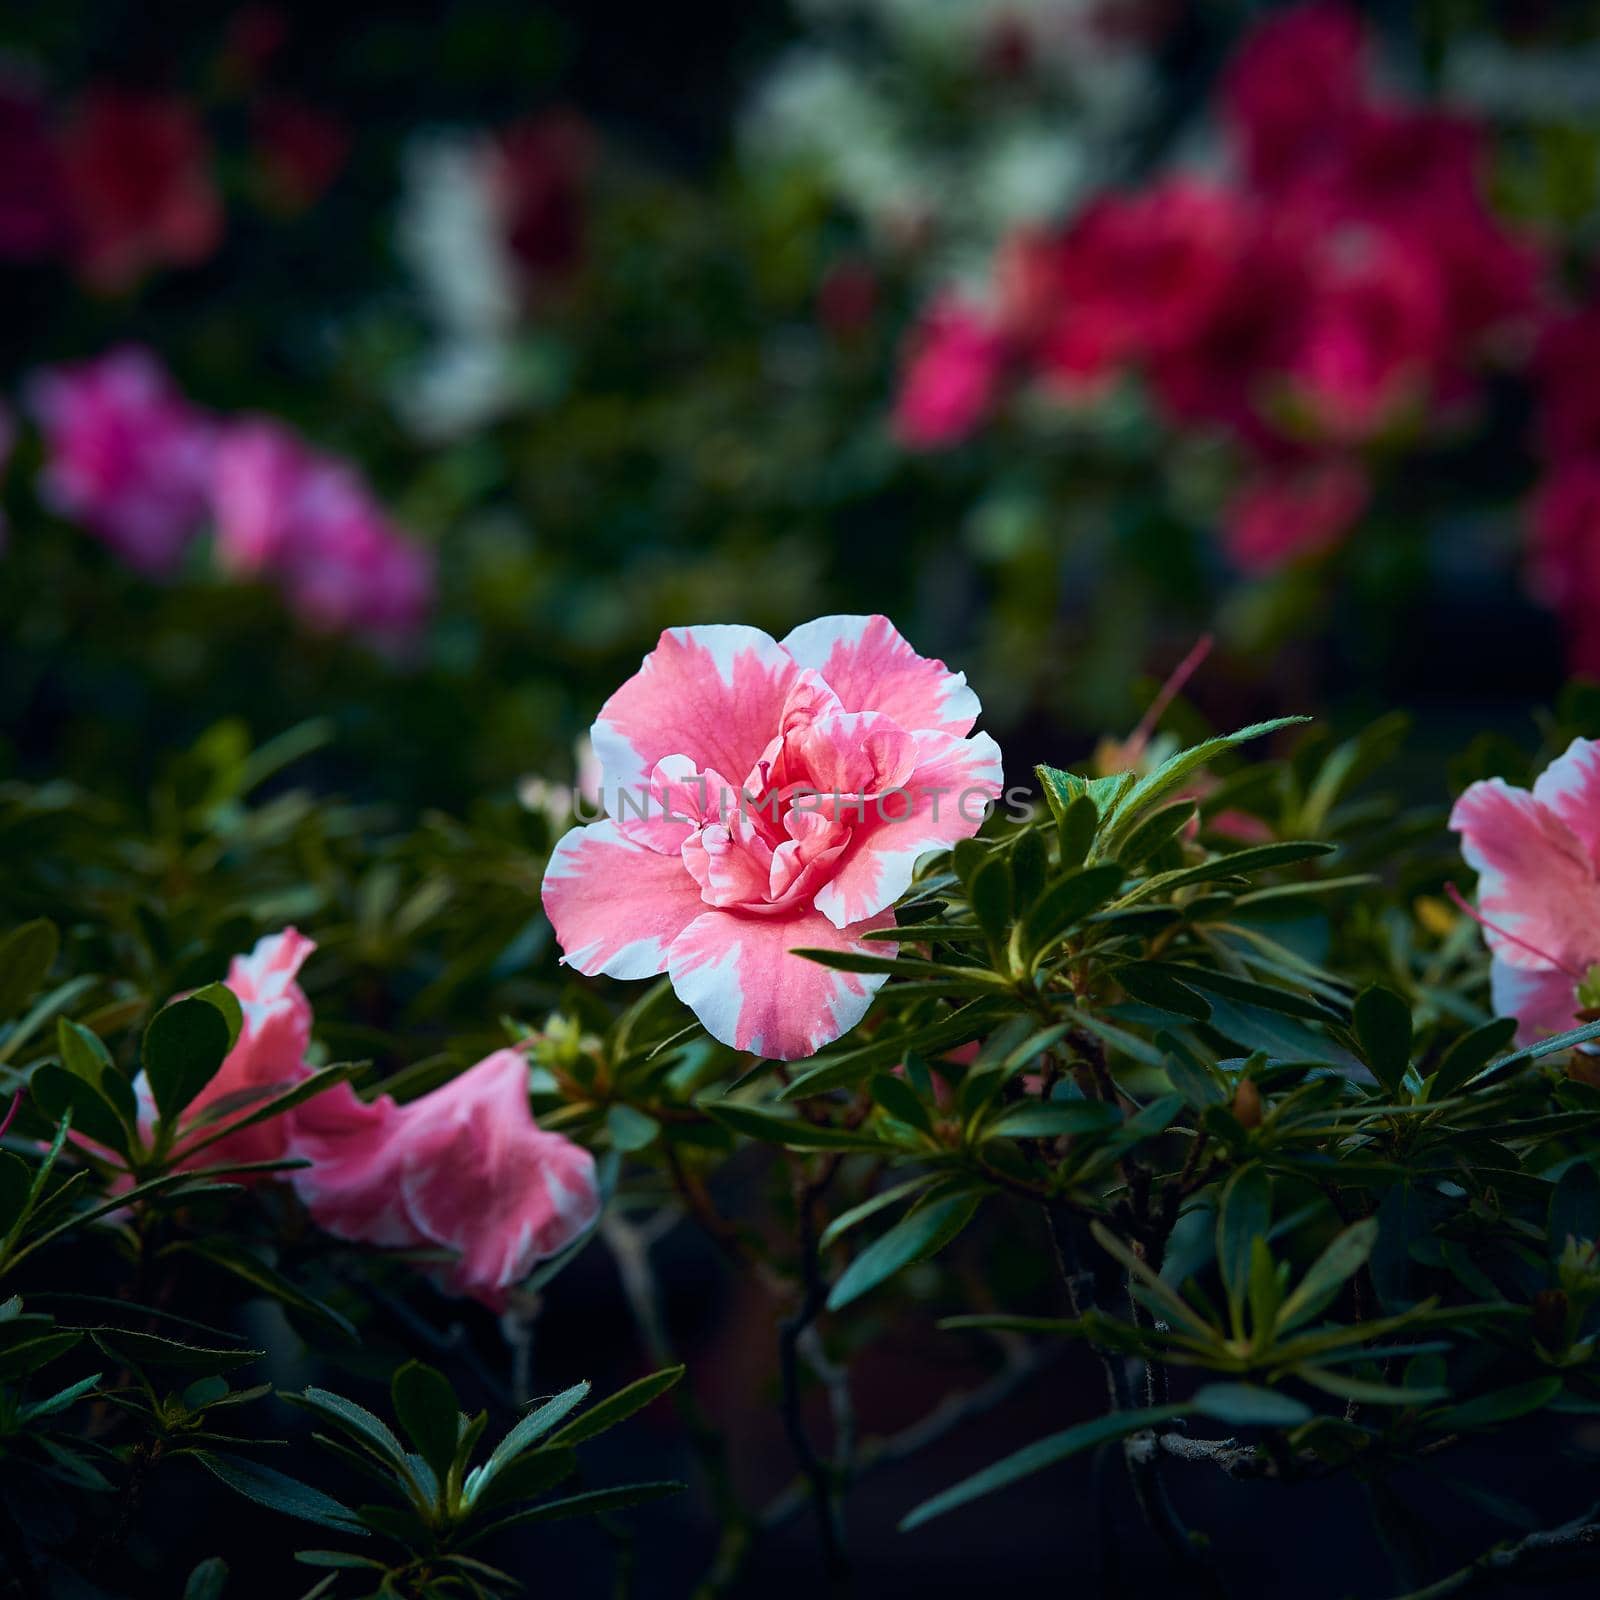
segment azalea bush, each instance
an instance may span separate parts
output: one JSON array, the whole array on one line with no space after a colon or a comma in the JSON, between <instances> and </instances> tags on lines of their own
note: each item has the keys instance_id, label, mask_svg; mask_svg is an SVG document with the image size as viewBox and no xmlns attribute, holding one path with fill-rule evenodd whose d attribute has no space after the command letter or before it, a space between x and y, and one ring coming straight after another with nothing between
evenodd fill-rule
<instances>
[{"instance_id":1,"label":"azalea bush","mask_svg":"<svg viewBox=\"0 0 1600 1600\"><path fill-rule=\"evenodd\" d=\"M1547 731L1551 757L1491 776L1493 745L1466 754L1454 811L1399 809L1382 784L1403 732L1392 720L1343 741L1299 718L1130 750L1132 766L1090 777L1048 763L1009 791L966 684L879 618L821 618L778 642L752 628L676 629L602 708L594 732L608 817L562 835L524 806L405 830L362 809L317 803L291 780L313 732L253 751L236 727L214 729L138 808L62 784L4 786L5 897L5 1549L13 1592L130 1594L290 1592L241 1562L229 1512L170 1542L160 1531L203 1483L280 1524L314 1594L520 1593L546 1521L592 1515L595 1556L632 1581L632 1505L691 1495L722 1524L696 1592L734 1594L760 1541L808 1517L820 1572L844 1579L855 1485L980 1419L1058 1359L1104 1372L1099 1400L1049 1414L1009 1453L896 1508L906 1536L1083 1452L1121 1463L1134 1503L1102 1529L1219 1593L1236 1581L1187 1512L1196 1476L1289 1485L1310 1498L1359 1482L1395 1571L1380 1595L1491 1567L1535 1578L1594 1549L1583 1504L1523 1504L1475 1463L1502 1436L1575 1452L1598 1401L1600 1178L1594 1163L1600 749L1593 696L1574 692ZM680 1227L698 1230L771 1304L764 1338L795 1485L760 1505L719 1439L730 1422L686 1380L654 1258ZM587 1383L546 1380L541 1332L594 1252L613 1257L635 1343L629 1379L586 1409ZM898 1433L862 1433L860 1372L908 1316L989 1372ZM662 1476L589 1469L587 1441L672 1392ZM1492 1510L1430 1527L1411 1505L1419 1480ZM450 1322L467 1314L498 1334L466 1368ZM544 927L576 968L624 982L573 987Z\"/></svg>"}]
</instances>

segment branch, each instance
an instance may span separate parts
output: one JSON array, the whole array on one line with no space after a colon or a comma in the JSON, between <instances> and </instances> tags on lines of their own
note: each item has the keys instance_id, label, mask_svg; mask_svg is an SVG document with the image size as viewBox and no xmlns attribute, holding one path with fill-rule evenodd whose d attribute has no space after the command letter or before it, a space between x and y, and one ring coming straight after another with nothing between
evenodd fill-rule
<instances>
[{"instance_id":1,"label":"branch","mask_svg":"<svg viewBox=\"0 0 1600 1600\"><path fill-rule=\"evenodd\" d=\"M989 1412L1013 1395L1026 1381L1053 1361L1062 1347L1034 1346L1012 1334L1000 1338L1006 1361L995 1374L971 1390L954 1392L941 1399L925 1415L896 1433L867 1439L849 1467L852 1480L858 1480L877 1470L902 1462L942 1439L970 1419ZM781 1527L802 1508L808 1496L803 1478L790 1486L769 1504L759 1519L763 1530Z\"/></svg>"},{"instance_id":2,"label":"branch","mask_svg":"<svg viewBox=\"0 0 1600 1600\"><path fill-rule=\"evenodd\" d=\"M1511 1580L1510 1576L1525 1563L1544 1557L1600 1549L1600 1505L1556 1529L1536 1531L1513 1543L1499 1545L1489 1550L1464 1567L1432 1584L1400 1596L1397 1600L1437 1600L1480 1586L1491 1586Z\"/></svg>"},{"instance_id":3,"label":"branch","mask_svg":"<svg viewBox=\"0 0 1600 1600\"><path fill-rule=\"evenodd\" d=\"M836 1592L847 1579L849 1570L833 1477L828 1464L817 1454L801 1415L800 1371L800 1344L825 1306L828 1291L819 1260L816 1204L838 1170L839 1156L825 1161L820 1176L808 1182L801 1177L802 1167L796 1162L795 1195L799 1235L799 1260L803 1288L798 1306L779 1324L779 1356L782 1420L798 1465L808 1485L817 1516L825 1576Z\"/></svg>"}]
</instances>

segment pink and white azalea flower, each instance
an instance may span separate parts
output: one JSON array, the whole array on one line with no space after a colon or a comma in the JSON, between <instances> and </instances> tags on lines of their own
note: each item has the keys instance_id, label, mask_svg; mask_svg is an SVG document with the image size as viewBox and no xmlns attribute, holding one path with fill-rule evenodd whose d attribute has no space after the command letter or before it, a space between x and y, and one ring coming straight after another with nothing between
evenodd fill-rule
<instances>
[{"instance_id":1,"label":"pink and white azalea flower","mask_svg":"<svg viewBox=\"0 0 1600 1600\"><path fill-rule=\"evenodd\" d=\"M291 927L260 939L250 954L233 958L225 984L241 1003L242 1023L238 1037L218 1072L183 1112L176 1148L178 1166L284 1160L289 1138L288 1118L272 1118L230 1133L187 1160L182 1153L189 1136L209 1136L233 1114L242 1119L273 1091L288 1089L313 1072L307 1061L313 1019L310 1004L297 980L299 969L316 947L312 940ZM145 1074L139 1074L134 1086L140 1109L141 1132L147 1139L155 1119L154 1099ZM339 1089L355 1099L347 1084Z\"/></svg>"},{"instance_id":2,"label":"pink and white azalea flower","mask_svg":"<svg viewBox=\"0 0 1600 1600\"><path fill-rule=\"evenodd\" d=\"M529 1107L527 1063L519 1051L499 1051L441 1087L401 1107L388 1095L366 1102L343 1081L278 1116L232 1132L188 1156L185 1147L248 1114L268 1096L310 1077L311 1008L297 975L316 944L292 927L260 940L249 955L234 958L226 982L240 1002L243 1018L239 1037L216 1076L184 1111L175 1146L176 1167L308 1159L286 1176L319 1225L343 1239L389 1248L437 1247L453 1252L454 1259L438 1273L445 1288L497 1307L538 1262L564 1250L597 1219L600 1201L593 1157L564 1136L538 1128ZM145 1137L155 1121L154 1097L143 1074L134 1082Z\"/></svg>"},{"instance_id":3,"label":"pink and white azalea flower","mask_svg":"<svg viewBox=\"0 0 1600 1600\"><path fill-rule=\"evenodd\" d=\"M506 1049L494 1053L455 1079L402 1107L386 1096L369 1103L336 1099L337 1089L296 1109L290 1152L313 1163L293 1174L294 1187L320 1226L342 1238L389 1247L439 1246L453 1251L456 1259L442 1274L446 1287L498 1307L537 1264L566 1248L597 1220L601 1203L592 1155L563 1136L537 1127L528 1105L528 1063L519 1051Z\"/></svg>"},{"instance_id":4,"label":"pink and white azalea flower","mask_svg":"<svg viewBox=\"0 0 1600 1600\"><path fill-rule=\"evenodd\" d=\"M894 926L893 902L909 885L917 857L972 835L1002 788L1001 752L988 734L970 734L980 706L962 675L918 654L884 616L832 616L802 625L780 643L755 628L722 624L667 630L637 673L608 699L591 734L602 768L606 819L572 830L556 845L543 884L543 902L569 963L585 974L635 979L669 973L674 989L713 1036L735 1048L778 1059L806 1057L859 1022L883 977L839 972L791 954L799 947L893 955L894 944L863 942L865 933Z\"/></svg>"},{"instance_id":5,"label":"pink and white azalea flower","mask_svg":"<svg viewBox=\"0 0 1600 1600\"><path fill-rule=\"evenodd\" d=\"M1522 1043L1574 1027L1582 1005L1577 992L1600 961L1600 741L1577 740L1537 779L1531 792L1492 779L1471 785L1457 801L1449 826L1461 835L1463 856L1479 874L1478 909L1493 956L1492 989L1496 1014L1517 1017Z\"/></svg>"}]
</instances>

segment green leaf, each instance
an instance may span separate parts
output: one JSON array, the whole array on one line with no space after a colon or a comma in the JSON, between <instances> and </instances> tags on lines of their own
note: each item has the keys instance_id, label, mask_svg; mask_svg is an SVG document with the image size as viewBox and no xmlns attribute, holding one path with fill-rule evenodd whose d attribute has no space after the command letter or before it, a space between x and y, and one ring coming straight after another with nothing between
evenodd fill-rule
<instances>
[{"instance_id":1,"label":"green leaf","mask_svg":"<svg viewBox=\"0 0 1600 1600\"><path fill-rule=\"evenodd\" d=\"M572 1446L603 1433L636 1413L676 1385L684 1376L685 1366L678 1365L663 1369L640 1379L609 1396L584 1412L551 1436L548 1442L549 1446Z\"/></svg>"},{"instance_id":2,"label":"green leaf","mask_svg":"<svg viewBox=\"0 0 1600 1600\"><path fill-rule=\"evenodd\" d=\"M1216 1383L1202 1386L1191 1399L1192 1411L1233 1426L1289 1427L1309 1420L1314 1414L1310 1407L1290 1396L1245 1383Z\"/></svg>"},{"instance_id":3,"label":"green leaf","mask_svg":"<svg viewBox=\"0 0 1600 1600\"><path fill-rule=\"evenodd\" d=\"M1440 1432L1448 1433L1474 1431L1499 1425L1543 1408L1560 1395L1563 1385L1561 1378L1553 1376L1532 1380L1477 1396L1428 1418L1430 1425Z\"/></svg>"},{"instance_id":4,"label":"green leaf","mask_svg":"<svg viewBox=\"0 0 1600 1600\"><path fill-rule=\"evenodd\" d=\"M475 1532L468 1542L472 1543L513 1527L580 1516L605 1514L682 1492L686 1485L676 1481L655 1481L587 1491L519 1511Z\"/></svg>"},{"instance_id":5,"label":"green leaf","mask_svg":"<svg viewBox=\"0 0 1600 1600\"><path fill-rule=\"evenodd\" d=\"M1391 1096L1398 1094L1410 1063L1413 1026L1410 1008L1399 995L1384 987L1373 985L1361 991L1353 1007L1353 1024L1365 1058L1379 1082Z\"/></svg>"},{"instance_id":6,"label":"green leaf","mask_svg":"<svg viewBox=\"0 0 1600 1600\"><path fill-rule=\"evenodd\" d=\"M1569 1238L1584 1241L1600 1240L1600 1176L1587 1161L1577 1160L1565 1170L1552 1193L1549 1213L1548 1232L1552 1253L1559 1256Z\"/></svg>"},{"instance_id":7,"label":"green leaf","mask_svg":"<svg viewBox=\"0 0 1600 1600\"><path fill-rule=\"evenodd\" d=\"M875 1195L840 1214L826 1227L818 1241L819 1248L826 1248L852 1228L884 1209L888 1208L935 1181L935 1173L923 1173Z\"/></svg>"},{"instance_id":8,"label":"green leaf","mask_svg":"<svg viewBox=\"0 0 1600 1600\"><path fill-rule=\"evenodd\" d=\"M1405 1407L1415 1407L1431 1404L1448 1397L1450 1391L1442 1386L1397 1386L1359 1379L1318 1366L1305 1365L1295 1369L1295 1375L1303 1381L1341 1399L1358 1403Z\"/></svg>"},{"instance_id":9,"label":"green leaf","mask_svg":"<svg viewBox=\"0 0 1600 1600\"><path fill-rule=\"evenodd\" d=\"M614 1149L626 1152L635 1152L646 1148L654 1142L661 1130L661 1124L656 1119L633 1107L623 1103L615 1103L608 1109L606 1119L607 1134Z\"/></svg>"},{"instance_id":10,"label":"green leaf","mask_svg":"<svg viewBox=\"0 0 1600 1600\"><path fill-rule=\"evenodd\" d=\"M1154 856L1193 821L1197 813L1195 802L1190 798L1170 804L1152 812L1133 827L1117 852L1117 861L1130 873Z\"/></svg>"},{"instance_id":11,"label":"green leaf","mask_svg":"<svg viewBox=\"0 0 1600 1600\"><path fill-rule=\"evenodd\" d=\"M1057 829L1060 868L1064 871L1082 865L1091 848L1099 825L1099 811L1092 796L1084 792L1076 796L1063 808L1059 817Z\"/></svg>"},{"instance_id":12,"label":"green leaf","mask_svg":"<svg viewBox=\"0 0 1600 1600\"><path fill-rule=\"evenodd\" d=\"M972 1501L981 1498L1070 1457L1132 1433L1139 1432L1186 1414L1186 1406L1172 1405L1141 1410L1110 1413L1041 1439L924 1502L902 1519L899 1530L907 1532Z\"/></svg>"},{"instance_id":13,"label":"green leaf","mask_svg":"<svg viewBox=\"0 0 1600 1600\"><path fill-rule=\"evenodd\" d=\"M67 1387L44 1399L21 1407L17 1414L17 1422L25 1424L42 1417L58 1414L95 1389L102 1380L103 1374L95 1373Z\"/></svg>"},{"instance_id":14,"label":"green leaf","mask_svg":"<svg viewBox=\"0 0 1600 1600\"><path fill-rule=\"evenodd\" d=\"M1483 1086L1498 1081L1523 1064L1585 1044L1600 1038L1600 1020L1542 1039L1494 1063L1492 1067L1479 1081Z\"/></svg>"},{"instance_id":15,"label":"green leaf","mask_svg":"<svg viewBox=\"0 0 1600 1600\"><path fill-rule=\"evenodd\" d=\"M1515 1017L1495 1018L1454 1041L1429 1079L1429 1096L1435 1101L1447 1098L1466 1086L1491 1059L1512 1042L1517 1026Z\"/></svg>"},{"instance_id":16,"label":"green leaf","mask_svg":"<svg viewBox=\"0 0 1600 1600\"><path fill-rule=\"evenodd\" d=\"M1021 938L1025 948L1035 954L1041 953L1113 898L1123 881L1123 869L1114 863L1080 869L1054 881L1044 892L1023 921Z\"/></svg>"},{"instance_id":17,"label":"green leaf","mask_svg":"<svg viewBox=\"0 0 1600 1600\"><path fill-rule=\"evenodd\" d=\"M104 1045L94 1032L69 1018L57 1017L57 1043L62 1066L95 1088L111 1105L122 1122L132 1130L137 1126L138 1111L132 1085L116 1067Z\"/></svg>"},{"instance_id":18,"label":"green leaf","mask_svg":"<svg viewBox=\"0 0 1600 1600\"><path fill-rule=\"evenodd\" d=\"M583 1401L590 1391L591 1385L585 1380L559 1393L524 1415L495 1448L487 1462L468 1478L467 1496L469 1503L508 1464L531 1447Z\"/></svg>"},{"instance_id":19,"label":"green leaf","mask_svg":"<svg viewBox=\"0 0 1600 1600\"><path fill-rule=\"evenodd\" d=\"M356 1328L345 1316L305 1291L243 1244L224 1235L214 1234L207 1237L180 1243L176 1248L195 1255L256 1288L290 1308L301 1311L352 1341L359 1338Z\"/></svg>"},{"instance_id":20,"label":"green leaf","mask_svg":"<svg viewBox=\"0 0 1600 1600\"><path fill-rule=\"evenodd\" d=\"M976 869L967 887L968 901L974 916L992 945L1000 947L1006 939L1013 913L1013 886L1010 861L1003 855L994 853Z\"/></svg>"},{"instance_id":21,"label":"green leaf","mask_svg":"<svg viewBox=\"0 0 1600 1600\"><path fill-rule=\"evenodd\" d=\"M0 942L0 1020L8 1019L18 1014L43 983L55 961L59 947L59 938L54 924L43 917L14 928Z\"/></svg>"},{"instance_id":22,"label":"green leaf","mask_svg":"<svg viewBox=\"0 0 1600 1600\"><path fill-rule=\"evenodd\" d=\"M920 1205L862 1251L834 1284L827 1301L827 1309L837 1311L858 1299L908 1265L931 1256L963 1230L977 1210L982 1198L980 1194L958 1193Z\"/></svg>"},{"instance_id":23,"label":"green leaf","mask_svg":"<svg viewBox=\"0 0 1600 1600\"><path fill-rule=\"evenodd\" d=\"M873 1100L891 1117L924 1133L930 1132L932 1125L927 1108L910 1085L902 1078L889 1074L879 1074L872 1079L869 1088Z\"/></svg>"},{"instance_id":24,"label":"green leaf","mask_svg":"<svg viewBox=\"0 0 1600 1600\"><path fill-rule=\"evenodd\" d=\"M1251 1163L1233 1174L1225 1187L1217 1210L1216 1243L1218 1263L1237 1333L1243 1334L1243 1309L1249 1293L1254 1242L1265 1239L1270 1228L1271 1186L1268 1174L1259 1164Z\"/></svg>"},{"instance_id":25,"label":"green leaf","mask_svg":"<svg viewBox=\"0 0 1600 1600\"><path fill-rule=\"evenodd\" d=\"M391 1381L391 1400L397 1417L419 1453L440 1480L447 1476L454 1458L462 1421L456 1396L448 1380L434 1368L412 1359L396 1370Z\"/></svg>"},{"instance_id":26,"label":"green leaf","mask_svg":"<svg viewBox=\"0 0 1600 1600\"><path fill-rule=\"evenodd\" d=\"M214 985L186 998L172 1002L156 1014L145 1031L142 1059L158 1112L163 1122L171 1123L213 1079L232 1046L234 1035L226 1013L211 997L211 992L224 986Z\"/></svg>"},{"instance_id":27,"label":"green leaf","mask_svg":"<svg viewBox=\"0 0 1600 1600\"><path fill-rule=\"evenodd\" d=\"M134 1367L174 1368L199 1373L224 1373L264 1358L266 1351L249 1348L208 1348L191 1345L145 1332L109 1327L86 1329L101 1349L114 1358Z\"/></svg>"},{"instance_id":28,"label":"green leaf","mask_svg":"<svg viewBox=\"0 0 1600 1600\"><path fill-rule=\"evenodd\" d=\"M391 1467L404 1471L407 1466L407 1453L397 1437L378 1417L356 1403L330 1391L315 1387L309 1387L300 1394L282 1394L283 1399L308 1409L360 1443Z\"/></svg>"},{"instance_id":29,"label":"green leaf","mask_svg":"<svg viewBox=\"0 0 1600 1600\"><path fill-rule=\"evenodd\" d=\"M1114 975L1132 999L1165 1012L1202 1022L1208 1020L1211 1014L1211 1006L1203 997L1173 975L1171 968L1157 963L1134 962L1117 968Z\"/></svg>"},{"instance_id":30,"label":"green leaf","mask_svg":"<svg viewBox=\"0 0 1600 1600\"><path fill-rule=\"evenodd\" d=\"M1315 1317L1336 1297L1345 1282L1364 1266L1371 1255L1379 1235L1379 1222L1376 1216L1363 1219L1343 1229L1327 1246L1280 1308L1276 1330L1281 1336Z\"/></svg>"},{"instance_id":31,"label":"green leaf","mask_svg":"<svg viewBox=\"0 0 1600 1600\"><path fill-rule=\"evenodd\" d=\"M367 1530L352 1511L321 1491L267 1467L236 1455L200 1450L190 1450L185 1453L242 1496L275 1511L348 1534L365 1535Z\"/></svg>"},{"instance_id":32,"label":"green leaf","mask_svg":"<svg viewBox=\"0 0 1600 1600\"><path fill-rule=\"evenodd\" d=\"M1236 746L1310 720L1301 715L1254 724L1230 734L1212 738L1174 755L1129 788L1111 808L1101 807L1105 818L1100 847L1106 854L1114 854L1119 841L1142 812L1175 792L1195 772Z\"/></svg>"},{"instance_id":33,"label":"green leaf","mask_svg":"<svg viewBox=\"0 0 1600 1600\"><path fill-rule=\"evenodd\" d=\"M56 1122L70 1110L74 1129L91 1139L125 1157L129 1156L131 1147L129 1130L110 1103L94 1085L54 1062L45 1062L35 1069L29 1080L30 1095L41 1112L52 1122Z\"/></svg>"},{"instance_id":34,"label":"green leaf","mask_svg":"<svg viewBox=\"0 0 1600 1600\"><path fill-rule=\"evenodd\" d=\"M879 1148L879 1140L853 1131L818 1125L800 1119L781 1116L737 1102L722 1100L700 1101L700 1108L728 1128L747 1137L792 1148L869 1149Z\"/></svg>"},{"instance_id":35,"label":"green leaf","mask_svg":"<svg viewBox=\"0 0 1600 1600\"><path fill-rule=\"evenodd\" d=\"M1097 1101L1072 1100L1019 1105L1009 1108L985 1129L985 1136L1011 1138L1052 1138L1064 1135L1098 1134L1119 1127L1122 1123L1121 1112L1116 1106Z\"/></svg>"},{"instance_id":36,"label":"green leaf","mask_svg":"<svg viewBox=\"0 0 1600 1600\"><path fill-rule=\"evenodd\" d=\"M183 1592L183 1600L222 1600L228 1576L228 1567L221 1558L213 1557L199 1563L190 1573Z\"/></svg>"}]
</instances>

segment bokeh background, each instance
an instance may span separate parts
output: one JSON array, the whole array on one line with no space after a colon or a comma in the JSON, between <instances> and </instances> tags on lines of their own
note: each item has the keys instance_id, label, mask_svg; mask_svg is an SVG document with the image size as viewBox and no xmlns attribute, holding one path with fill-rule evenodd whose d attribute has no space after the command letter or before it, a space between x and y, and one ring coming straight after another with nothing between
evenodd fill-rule
<instances>
[{"instance_id":1,"label":"bokeh background","mask_svg":"<svg viewBox=\"0 0 1600 1600\"><path fill-rule=\"evenodd\" d=\"M1449 756L1483 735L1524 743L1569 676L1600 668L1600 7L1575 0L1430 0L1284 6L1221 0L704 0L699 4L203 5L23 0L0 15L0 774L142 797L208 729L248 744L302 729L297 779L395 818L565 815L595 710L668 624L742 620L778 633L828 611L886 611L921 650L968 672L1015 775L1037 760L1078 761L1132 728L1156 684L1206 635L1216 642L1186 696L1213 723L1308 710L1346 729L1396 707L1414 714L1407 770L1418 799L1445 799ZM885 1468L858 1496L863 1593L959 1594L996 1581L996 1547L956 1519L909 1546L890 1531L906 1504L1031 1436L1039 1410L1077 1404L1078 1369L1049 1374L914 1465ZM791 1476L776 1414L760 1405L772 1309L687 1234L665 1245L670 1321L709 1379L743 1472L778 1493ZM537 1337L553 1374L632 1375L613 1267L594 1254L561 1279ZM1009 1517L1000 1578L1075 1583L1059 1552L1104 1521L1087 1470L1035 1479ZM913 1325L862 1376L865 1422L892 1429L961 1377ZM704 1507L642 1513L648 1595L686 1594L710 1553ZM762 1546L747 1592L813 1592L803 1516ZM441 1315L436 1336L487 1383L503 1354L495 1328ZM610 1592L582 1533L538 1546L573 1595ZM1268 1530L1196 1511L1273 1556L1314 1533L1289 1506ZM1361 1588L1371 1574L1335 1540L1318 1594ZM1483 1464L1537 1498L1539 1460ZM530 895L526 949L549 953Z\"/></svg>"}]
</instances>

